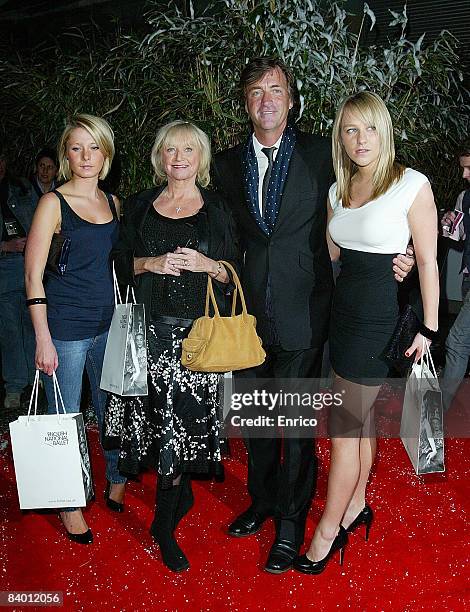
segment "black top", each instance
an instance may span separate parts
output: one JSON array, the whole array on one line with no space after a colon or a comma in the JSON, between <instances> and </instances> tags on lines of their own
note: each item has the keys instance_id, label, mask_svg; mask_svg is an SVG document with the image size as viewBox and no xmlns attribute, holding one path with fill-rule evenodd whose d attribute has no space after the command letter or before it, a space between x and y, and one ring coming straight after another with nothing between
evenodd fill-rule
<instances>
[{"instance_id":1,"label":"black top","mask_svg":"<svg viewBox=\"0 0 470 612\"><path fill-rule=\"evenodd\" d=\"M145 303L146 312L158 315L164 314L158 306L154 307L153 280L156 275L149 273L134 275L134 258L151 256L152 242L148 244L149 235L144 236L147 219L153 214L153 203L165 187L161 186L131 196L123 204L123 216L120 226L120 239L112 253L119 282L136 288L137 301ZM227 260L239 271L240 265L240 257L236 227L231 214L220 195L199 187L204 204L199 214L192 217L197 222L199 246L197 250L215 260ZM215 280L213 284L216 297L221 313L229 313L231 302L229 296L233 289L232 283L224 284ZM207 274L194 274L201 277L198 282L204 282L204 287L207 287ZM159 278L170 278L170 275L158 275ZM159 240L155 240L152 247L155 248ZM189 238L189 226L188 228L188 238L183 245L174 246L184 246ZM205 235L201 241L201 235L204 230ZM185 218L182 222L189 222Z\"/></svg>"},{"instance_id":2,"label":"black top","mask_svg":"<svg viewBox=\"0 0 470 612\"><path fill-rule=\"evenodd\" d=\"M189 319L194 319L202 316L204 312L207 283L207 274L182 271L180 276L152 274L152 314L156 316L161 315ZM179 219L169 218L159 214L152 205L145 220L142 230L142 235L151 256L159 256L169 252L173 252L178 246L198 249L199 244L199 236L197 220L201 213L188 217Z\"/></svg>"},{"instance_id":3,"label":"black top","mask_svg":"<svg viewBox=\"0 0 470 612\"><path fill-rule=\"evenodd\" d=\"M78 340L95 337L109 329L114 309L114 295L112 274L109 262L109 255L118 238L118 219L113 199L110 193L106 195L113 219L109 222L100 224L88 222L76 214L59 191L54 190L55 195L59 198L61 209L61 234L70 239L70 249L65 275L59 276L48 272L45 287L48 304L47 314L49 327L52 338L62 340Z\"/></svg>"}]
</instances>

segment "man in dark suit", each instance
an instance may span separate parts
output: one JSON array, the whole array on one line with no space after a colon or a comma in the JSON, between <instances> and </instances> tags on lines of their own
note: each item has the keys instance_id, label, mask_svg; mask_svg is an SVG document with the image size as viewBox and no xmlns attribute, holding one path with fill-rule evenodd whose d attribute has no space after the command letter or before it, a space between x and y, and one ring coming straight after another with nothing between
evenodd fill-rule
<instances>
[{"instance_id":1,"label":"man in dark suit","mask_svg":"<svg viewBox=\"0 0 470 612\"><path fill-rule=\"evenodd\" d=\"M292 127L290 117L295 98L295 79L285 64L278 59L258 58L250 62L242 72L241 81L247 111L253 124L253 132L246 142L215 156L213 178L217 187L225 196L238 223L245 258L242 277L248 309L257 319L257 328L267 352L267 361L254 372L256 376L266 378L320 378L323 345L326 338L333 282L331 265L325 237L327 192L333 179L330 142L326 138L305 134ZM246 439L249 458L248 488L253 504L229 526L229 533L240 538L257 532L267 517L274 516L276 524L276 538L264 569L276 574L288 570L303 540L305 523L316 481L316 461L313 439L278 439Z\"/></svg>"}]
</instances>

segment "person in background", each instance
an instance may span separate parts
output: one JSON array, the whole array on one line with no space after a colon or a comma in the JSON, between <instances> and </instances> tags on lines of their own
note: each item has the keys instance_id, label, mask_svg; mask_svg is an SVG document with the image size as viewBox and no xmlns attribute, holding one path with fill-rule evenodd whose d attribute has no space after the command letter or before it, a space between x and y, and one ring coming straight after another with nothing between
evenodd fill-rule
<instances>
[{"instance_id":1,"label":"person in background","mask_svg":"<svg viewBox=\"0 0 470 612\"><path fill-rule=\"evenodd\" d=\"M6 154L0 149L0 230L1 234L0 249L0 350L2 366L2 376L4 381L6 394L3 406L8 409L20 408L21 392L34 381L34 334L25 300L24 269L23 252L35 209L35 203L28 182L13 178L8 171Z\"/></svg>"},{"instance_id":2,"label":"person in background","mask_svg":"<svg viewBox=\"0 0 470 612\"><path fill-rule=\"evenodd\" d=\"M463 302L458 315L448 335L446 342L446 361L442 379L443 404L446 410L450 408L453 399L467 371L470 353L470 223L470 187L460 193L457 199L454 211L446 212L441 221L444 237L451 237L464 242L461 270L462 274L462 296ZM470 185L470 139L466 139L460 147L458 154L463 179ZM463 220L451 235L448 230L452 228L457 213L455 211L463 212Z\"/></svg>"},{"instance_id":3,"label":"person in background","mask_svg":"<svg viewBox=\"0 0 470 612\"><path fill-rule=\"evenodd\" d=\"M113 279L109 260L111 251L118 238L119 199L98 189L98 180L105 177L111 165L114 154L114 141L112 129L104 119L81 113L69 121L59 141L58 152L61 177L66 181L61 187L41 197L33 221L25 255L26 287L31 316L36 334L36 367L44 373L43 379L50 413L56 412L52 375L55 370L67 412L79 412L83 373L86 368L90 384L92 399L100 430L102 431L107 394L100 389L101 372L108 332L114 309ZM105 491L106 504L113 511L122 513L124 490L126 480L117 469L118 451L105 451L107 485ZM59 513L69 539L80 544L90 544L94 538L79 508L65 508ZM71 240L66 270L62 276L47 272L42 282L51 241L54 233L60 233Z\"/></svg>"},{"instance_id":4,"label":"person in background","mask_svg":"<svg viewBox=\"0 0 470 612\"><path fill-rule=\"evenodd\" d=\"M57 167L57 162L55 150L48 148L43 148L37 153L35 160L35 170L31 182L34 194L36 194L38 200L42 195L51 191L56 187Z\"/></svg>"}]
</instances>

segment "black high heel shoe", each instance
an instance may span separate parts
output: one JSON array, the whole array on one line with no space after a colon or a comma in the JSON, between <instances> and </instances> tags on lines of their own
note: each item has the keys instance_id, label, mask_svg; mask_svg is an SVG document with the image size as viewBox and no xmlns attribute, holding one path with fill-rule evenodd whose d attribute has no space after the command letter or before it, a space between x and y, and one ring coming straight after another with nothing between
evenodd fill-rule
<instances>
[{"instance_id":1,"label":"black high heel shoe","mask_svg":"<svg viewBox=\"0 0 470 612\"><path fill-rule=\"evenodd\" d=\"M109 497L111 485L111 484L113 484L108 481L107 482L106 488L104 492L104 496L106 503L107 507L111 510L115 512L122 513L124 510L124 504L116 501L112 499Z\"/></svg>"},{"instance_id":2,"label":"black high heel shoe","mask_svg":"<svg viewBox=\"0 0 470 612\"><path fill-rule=\"evenodd\" d=\"M67 528L66 530L66 534L69 540L76 543L81 544L89 544L93 543L93 535L91 529L89 529L84 533L80 534L76 534L68 532Z\"/></svg>"},{"instance_id":3,"label":"black high heel shoe","mask_svg":"<svg viewBox=\"0 0 470 612\"><path fill-rule=\"evenodd\" d=\"M93 535L90 527L86 532L77 534L69 532L64 523L59 513L59 517L65 530L67 536L69 540L75 543L82 544L89 544L93 543Z\"/></svg>"},{"instance_id":4,"label":"black high heel shoe","mask_svg":"<svg viewBox=\"0 0 470 612\"><path fill-rule=\"evenodd\" d=\"M370 506L366 504L364 508L357 516L354 520L346 529L346 533L351 533L357 529L360 525L365 525L365 541L368 541L370 529L374 518L373 512Z\"/></svg>"},{"instance_id":5,"label":"black high heel shoe","mask_svg":"<svg viewBox=\"0 0 470 612\"><path fill-rule=\"evenodd\" d=\"M347 531L341 525L338 533L333 541L329 551L325 557L318 561L312 561L304 554L295 558L293 564L293 568L301 573L310 574L321 574L325 569L329 560L335 552L339 550L340 554L340 565L343 565L344 555L344 551L348 541Z\"/></svg>"}]
</instances>

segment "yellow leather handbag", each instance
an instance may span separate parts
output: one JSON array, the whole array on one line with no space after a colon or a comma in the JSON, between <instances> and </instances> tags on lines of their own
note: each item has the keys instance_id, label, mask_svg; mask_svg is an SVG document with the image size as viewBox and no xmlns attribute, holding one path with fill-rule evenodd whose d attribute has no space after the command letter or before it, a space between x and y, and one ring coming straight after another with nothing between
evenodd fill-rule
<instances>
[{"instance_id":1,"label":"yellow leather handbag","mask_svg":"<svg viewBox=\"0 0 470 612\"><path fill-rule=\"evenodd\" d=\"M248 313L242 288L237 274L233 267L227 261L220 261L231 273L236 288L233 294L231 316L225 317L220 316L213 289L211 276L208 277L205 311L205 316L196 319L187 338L183 339L181 363L190 370L204 372L225 372L244 369L257 366L264 362L266 354L262 346L262 342L256 332L256 318ZM242 304L242 314L235 314L238 293ZM214 310L214 317L209 316L209 306L211 302Z\"/></svg>"}]
</instances>

